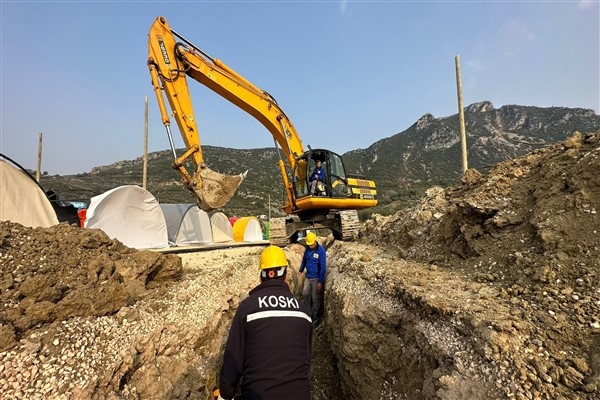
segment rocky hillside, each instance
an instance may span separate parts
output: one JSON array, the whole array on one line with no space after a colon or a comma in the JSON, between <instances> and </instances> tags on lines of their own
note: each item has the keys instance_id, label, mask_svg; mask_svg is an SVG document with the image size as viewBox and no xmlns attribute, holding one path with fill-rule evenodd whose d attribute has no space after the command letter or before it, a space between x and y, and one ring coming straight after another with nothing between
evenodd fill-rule
<instances>
[{"instance_id":1,"label":"rocky hillside","mask_svg":"<svg viewBox=\"0 0 600 400\"><path fill-rule=\"evenodd\" d=\"M343 154L347 172L360 173L377 182L380 206L362 213L363 219L372 212L390 214L406 206L421 196L427 188L435 185L448 186L459 182L462 171L457 114L439 119L427 113L406 130L375 143L366 149L356 150ZM470 166L484 172L496 163L523 155L540 148L566 139L576 131L586 134L600 129L600 117L591 110L566 108L545 108L511 105L495 109L489 101L466 106L465 115ZM250 215L269 214L269 199L272 215L281 215L280 208L283 201L283 191L278 164L277 152L273 148L243 150L204 146L205 161L213 170L228 174L238 174L248 169L248 175L234 198L223 210L229 215ZM118 186L129 184L142 185L142 158L94 168L88 173L71 176L43 176L41 183L44 188L53 190L66 199L87 201L93 196ZM171 167L171 151L162 151L149 154L148 177L148 190L163 203L192 203L193 198L180 182L179 177Z\"/></svg>"},{"instance_id":2,"label":"rocky hillside","mask_svg":"<svg viewBox=\"0 0 600 400\"><path fill-rule=\"evenodd\" d=\"M434 185L449 186L458 183L462 173L461 148L458 115L437 118L427 113L406 130L383 140L378 141L366 149L357 150L344 155L346 161L362 173L376 179L379 188L380 200L383 205L421 196L424 190ZM564 140L575 132L590 133L600 130L600 117L592 110L555 107L549 108L509 105L496 109L488 101L469 105L464 109L467 138L468 166L486 173L496 163L524 155L533 151Z\"/></svg>"}]
</instances>

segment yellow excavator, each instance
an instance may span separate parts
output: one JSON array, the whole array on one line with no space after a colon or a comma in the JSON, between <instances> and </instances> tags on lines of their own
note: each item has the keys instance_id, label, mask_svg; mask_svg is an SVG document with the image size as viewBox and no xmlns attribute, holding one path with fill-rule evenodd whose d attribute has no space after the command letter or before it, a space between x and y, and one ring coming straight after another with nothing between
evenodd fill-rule
<instances>
[{"instance_id":1,"label":"yellow excavator","mask_svg":"<svg viewBox=\"0 0 600 400\"><path fill-rule=\"evenodd\" d=\"M210 169L204 162L198 130L187 83L188 77L207 87L254 117L271 133L280 158L279 167L283 180L285 191L283 210L287 216L269 220L269 239L272 244L280 246L296 241L301 233L309 229L330 229L337 240L351 240L357 233L359 226L357 210L372 207L377 204L376 184L362 176L347 174L341 156L329 150L305 148L292 123L271 95L255 86L221 61L210 56L169 27L165 17L159 16L151 26L148 43L148 66L163 122L166 128L174 158L173 167L179 172L185 185L195 195L199 208L208 211L220 208L229 201L247 174L225 175ZM170 128L169 114L163 96L164 92L187 149L183 155L177 157ZM321 162L325 178L312 191L309 179L317 161ZM196 168L192 175L184 165L190 159Z\"/></svg>"}]
</instances>

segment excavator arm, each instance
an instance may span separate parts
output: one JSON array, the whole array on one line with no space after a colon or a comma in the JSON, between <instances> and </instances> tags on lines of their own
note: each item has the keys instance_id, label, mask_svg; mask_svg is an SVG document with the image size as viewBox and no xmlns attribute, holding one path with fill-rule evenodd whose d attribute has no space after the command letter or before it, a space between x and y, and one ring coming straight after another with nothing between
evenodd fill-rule
<instances>
[{"instance_id":1,"label":"excavator arm","mask_svg":"<svg viewBox=\"0 0 600 400\"><path fill-rule=\"evenodd\" d=\"M271 95L253 85L221 61L211 57L170 28L164 17L157 17L150 30L148 46L149 50L148 64L163 121L170 135L169 127L170 123L162 93L164 91L188 151L180 158L175 157L174 166L193 190L199 199L199 203L207 203L215 197L214 192L220 192L213 178L222 183L221 190L234 189L219 197L219 203L230 199L240 182L235 181L239 176L217 175L204 164L199 136L186 77L190 77L226 99L257 119L270 132L285 156L293 171L299 156L305 152L300 138L292 123ZM292 186L288 179L283 160L280 160L280 168L286 190L286 208L292 208ZM183 166L183 160L190 156L198 167L199 176L190 177ZM210 180L203 176L207 170L212 174ZM184 42L177 42L176 37Z\"/></svg>"},{"instance_id":2,"label":"excavator arm","mask_svg":"<svg viewBox=\"0 0 600 400\"><path fill-rule=\"evenodd\" d=\"M221 207L230 200L244 178L246 173L231 176L222 174L212 170L204 163L200 139L186 77L191 76L197 79L197 74L187 60L184 54L180 55L177 49L180 45L176 41L164 18L159 17L151 27L148 44L148 65L155 94L157 98L162 121L166 128L174 158L173 167L179 172L186 187L196 196L198 205L202 210L209 211ZM163 96L163 90L166 96L173 115L185 144L187 150L180 158L176 154L171 132L169 114ZM195 166L195 172L190 175L185 166L185 162L189 158Z\"/></svg>"}]
</instances>

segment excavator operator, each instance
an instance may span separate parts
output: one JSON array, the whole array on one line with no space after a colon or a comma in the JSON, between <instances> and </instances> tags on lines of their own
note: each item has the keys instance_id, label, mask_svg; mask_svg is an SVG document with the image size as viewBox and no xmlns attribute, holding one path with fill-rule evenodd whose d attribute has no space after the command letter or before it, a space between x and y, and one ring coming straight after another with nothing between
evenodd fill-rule
<instances>
[{"instance_id":1,"label":"excavator operator","mask_svg":"<svg viewBox=\"0 0 600 400\"><path fill-rule=\"evenodd\" d=\"M325 190L324 186L325 176L325 172L323 168L322 169L322 164L321 160L317 159L315 168L312 172L309 178L310 186L310 194L313 195L318 194L322 194Z\"/></svg>"},{"instance_id":2,"label":"excavator operator","mask_svg":"<svg viewBox=\"0 0 600 400\"><path fill-rule=\"evenodd\" d=\"M268 246L261 254L259 263L260 279L261 283L249 292L249 296L241 302L233 319L224 353L223 363L220 373L219 391L221 399L234 399L241 380L241 393L243 399L266 399L311 400L311 390L309 377L311 361L311 342L313 330L311 318L311 311L305 303L295 298L286 282L288 262L283 250L276 246Z\"/></svg>"}]
</instances>

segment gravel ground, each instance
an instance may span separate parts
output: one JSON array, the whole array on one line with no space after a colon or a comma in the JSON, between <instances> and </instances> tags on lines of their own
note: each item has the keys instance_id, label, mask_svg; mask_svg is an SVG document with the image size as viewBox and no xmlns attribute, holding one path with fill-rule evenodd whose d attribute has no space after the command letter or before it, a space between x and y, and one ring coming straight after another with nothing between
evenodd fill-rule
<instances>
[{"instance_id":1,"label":"gravel ground","mask_svg":"<svg viewBox=\"0 0 600 400\"><path fill-rule=\"evenodd\" d=\"M313 367L313 399L481 399L494 398L594 400L600 398L600 221L596 210L600 209L600 135L575 135L568 141L498 165L487 176L470 169L456 188L432 188L417 206L388 217L376 216L364 224L358 244L327 242L331 257L325 300L326 314L324 326L316 331ZM256 266L261 246L174 255L132 250L98 232L64 224L45 229L34 229L4 221L0 225L0 390L4 399L208 399L216 383L221 354L229 324L237 305L258 282ZM293 267L298 265L303 246L294 244L285 249ZM297 292L299 283L292 267L290 285Z\"/></svg>"},{"instance_id":2,"label":"gravel ground","mask_svg":"<svg viewBox=\"0 0 600 400\"><path fill-rule=\"evenodd\" d=\"M214 369L218 359L221 342L213 337L224 332L225 327L221 317L257 282L256 265L261 247L247 247L196 253L181 253L183 272L182 277L161 287L148 290L143 299L122 308L116 314L101 316L81 316L37 326L18 334L18 345L0 353L0 388L4 399L21 399L119 398L128 399L164 397L160 398L177 398L175 385L186 375L175 369L172 374L161 372L164 382L158 387L152 380L154 376L148 369L148 364L164 365L167 359L181 360L182 364L194 365L198 371L191 379L197 379L198 383L184 382L182 386L189 386L188 391L209 392L215 383ZM24 238L31 237L33 232L28 229L12 226L12 241L21 230ZM6 260L12 258L14 248L5 245L1 256Z\"/></svg>"}]
</instances>

